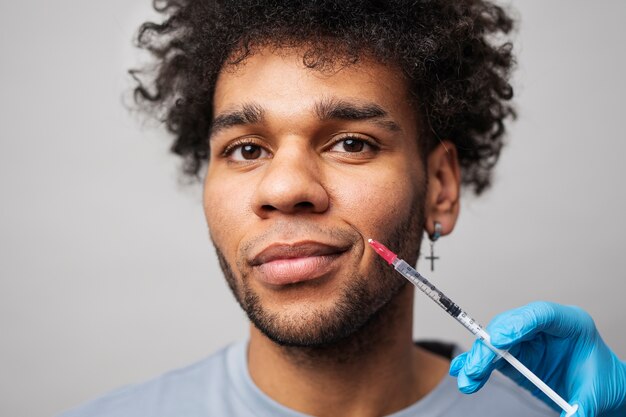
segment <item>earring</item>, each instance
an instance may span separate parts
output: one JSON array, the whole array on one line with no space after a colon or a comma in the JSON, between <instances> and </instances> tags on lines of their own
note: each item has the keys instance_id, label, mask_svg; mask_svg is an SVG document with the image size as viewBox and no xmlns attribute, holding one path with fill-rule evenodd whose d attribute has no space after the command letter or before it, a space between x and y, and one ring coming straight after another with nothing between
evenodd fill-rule
<instances>
[{"instance_id":1,"label":"earring","mask_svg":"<svg viewBox=\"0 0 626 417\"><path fill-rule=\"evenodd\" d=\"M440 258L435 256L434 255L434 245L437 240L441 237L441 233L442 227L441 223L435 220L434 225L434 233L431 235L429 235L430 243L430 256L425 257L425 259L430 260L431 266L431 271L434 271L434 261Z\"/></svg>"}]
</instances>

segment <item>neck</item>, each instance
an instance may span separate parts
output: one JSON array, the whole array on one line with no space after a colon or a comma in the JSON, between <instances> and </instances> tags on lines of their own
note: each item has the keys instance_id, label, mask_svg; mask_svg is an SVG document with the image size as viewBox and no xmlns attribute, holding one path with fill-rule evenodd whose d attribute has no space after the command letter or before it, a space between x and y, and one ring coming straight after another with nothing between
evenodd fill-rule
<instances>
[{"instance_id":1,"label":"neck","mask_svg":"<svg viewBox=\"0 0 626 417\"><path fill-rule=\"evenodd\" d=\"M306 414L320 416L380 416L390 414L411 405L432 390L447 373L448 361L415 346L412 337L413 287L407 284L390 303L386 306L363 328L351 336L331 346L310 348L286 347L277 345L252 326L248 357L249 371L254 382L265 393L283 405Z\"/></svg>"}]
</instances>

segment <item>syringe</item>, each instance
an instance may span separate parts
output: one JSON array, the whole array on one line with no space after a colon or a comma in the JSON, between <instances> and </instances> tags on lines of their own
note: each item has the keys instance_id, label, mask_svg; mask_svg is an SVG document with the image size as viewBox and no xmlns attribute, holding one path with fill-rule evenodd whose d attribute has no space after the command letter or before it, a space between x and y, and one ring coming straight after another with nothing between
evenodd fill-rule
<instances>
[{"instance_id":1,"label":"syringe","mask_svg":"<svg viewBox=\"0 0 626 417\"><path fill-rule=\"evenodd\" d=\"M486 346L499 356L503 358L509 363L552 400L567 413L566 417L574 414L578 408L578 405L571 405L567 402L524 365L516 358L507 351L496 348L490 342L490 335L477 322L407 263L386 247L380 243L372 239L368 239L368 241L375 251L391 265L401 274L429 297L479 339L481 339Z\"/></svg>"}]
</instances>

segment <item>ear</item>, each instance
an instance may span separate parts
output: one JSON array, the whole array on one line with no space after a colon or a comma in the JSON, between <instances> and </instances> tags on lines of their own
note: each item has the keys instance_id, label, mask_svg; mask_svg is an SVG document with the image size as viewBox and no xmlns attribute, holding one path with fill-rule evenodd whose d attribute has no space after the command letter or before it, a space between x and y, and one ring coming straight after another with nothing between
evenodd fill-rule
<instances>
[{"instance_id":1,"label":"ear","mask_svg":"<svg viewBox=\"0 0 626 417\"><path fill-rule=\"evenodd\" d=\"M430 153L427 158L428 176L428 188L426 198L426 230L429 235L434 234L434 221L440 222L442 226L441 234L446 235L452 232L458 217L460 206L460 185L461 181L457 150L454 144L449 141L442 141Z\"/></svg>"}]
</instances>

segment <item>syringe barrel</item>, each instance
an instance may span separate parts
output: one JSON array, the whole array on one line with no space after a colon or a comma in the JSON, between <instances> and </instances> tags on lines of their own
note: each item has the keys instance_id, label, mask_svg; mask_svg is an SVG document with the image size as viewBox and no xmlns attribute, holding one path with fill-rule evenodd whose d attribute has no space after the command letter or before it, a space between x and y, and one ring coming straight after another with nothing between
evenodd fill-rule
<instances>
[{"instance_id":1,"label":"syringe barrel","mask_svg":"<svg viewBox=\"0 0 626 417\"><path fill-rule=\"evenodd\" d=\"M425 278L406 262L399 258L393 261L393 265L396 270L434 301L449 314L455 318L462 313L460 307L453 302L447 297Z\"/></svg>"},{"instance_id":2,"label":"syringe barrel","mask_svg":"<svg viewBox=\"0 0 626 417\"><path fill-rule=\"evenodd\" d=\"M473 334L483 340L486 334L481 325L477 323L474 319L465 313L458 305L453 302L425 278L419 274L416 270L403 260L397 258L393 263L394 268L447 312L452 316Z\"/></svg>"},{"instance_id":3,"label":"syringe barrel","mask_svg":"<svg viewBox=\"0 0 626 417\"><path fill-rule=\"evenodd\" d=\"M480 324L462 310L461 310L460 314L454 318L459 322L468 330L478 338L482 340L489 340L489 336Z\"/></svg>"}]
</instances>

